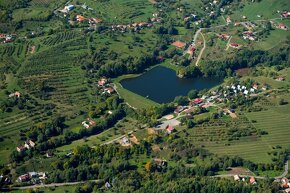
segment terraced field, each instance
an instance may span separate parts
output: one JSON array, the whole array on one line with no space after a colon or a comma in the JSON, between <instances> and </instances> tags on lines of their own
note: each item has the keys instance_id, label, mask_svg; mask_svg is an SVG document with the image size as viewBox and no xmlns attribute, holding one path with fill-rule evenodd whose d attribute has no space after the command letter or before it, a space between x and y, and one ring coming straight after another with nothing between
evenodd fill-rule
<instances>
[{"instance_id":1,"label":"terraced field","mask_svg":"<svg viewBox=\"0 0 290 193\"><path fill-rule=\"evenodd\" d=\"M130 22L132 21L137 22L147 21L147 18L152 16L154 9L152 5L149 1L135 0L122 0L100 1L91 1L79 0L78 2L82 4L84 3L95 10L93 11L97 13L97 17L103 18L104 22Z\"/></svg>"}]
</instances>

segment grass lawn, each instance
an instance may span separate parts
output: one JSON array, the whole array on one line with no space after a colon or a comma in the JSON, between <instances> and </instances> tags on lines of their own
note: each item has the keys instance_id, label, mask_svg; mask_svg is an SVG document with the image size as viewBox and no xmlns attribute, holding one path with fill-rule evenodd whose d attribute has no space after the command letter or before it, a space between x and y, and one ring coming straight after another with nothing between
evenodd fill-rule
<instances>
[{"instance_id":1,"label":"grass lawn","mask_svg":"<svg viewBox=\"0 0 290 193\"><path fill-rule=\"evenodd\" d=\"M138 109L143 108L147 108L153 106L158 106L159 104L151 100L141 96L124 88L123 87L119 82L115 81L114 81L117 88L117 92L119 93L120 97L124 99L125 101L126 102L131 106Z\"/></svg>"}]
</instances>

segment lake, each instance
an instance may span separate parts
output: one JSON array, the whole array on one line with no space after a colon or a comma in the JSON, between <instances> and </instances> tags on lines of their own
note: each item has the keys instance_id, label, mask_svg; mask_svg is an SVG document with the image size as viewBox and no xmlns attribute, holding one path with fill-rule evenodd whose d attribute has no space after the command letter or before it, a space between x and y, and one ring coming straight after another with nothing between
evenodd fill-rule
<instances>
[{"instance_id":1,"label":"lake","mask_svg":"<svg viewBox=\"0 0 290 193\"><path fill-rule=\"evenodd\" d=\"M171 69L162 66L158 66L141 75L135 78L125 79L120 82L123 87L133 92L142 96L147 97L152 100L159 103L165 103L172 102L176 96L185 96L190 90L194 89L199 90L208 89L213 87L221 83L224 79L216 78L207 78L203 77L191 78L178 78L175 71Z\"/></svg>"}]
</instances>

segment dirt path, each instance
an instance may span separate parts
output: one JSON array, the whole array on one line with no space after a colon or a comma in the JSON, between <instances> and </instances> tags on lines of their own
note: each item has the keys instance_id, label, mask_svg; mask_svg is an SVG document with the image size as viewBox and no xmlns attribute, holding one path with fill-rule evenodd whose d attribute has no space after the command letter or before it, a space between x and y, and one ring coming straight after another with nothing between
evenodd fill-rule
<instances>
[{"instance_id":1,"label":"dirt path","mask_svg":"<svg viewBox=\"0 0 290 193\"><path fill-rule=\"evenodd\" d=\"M88 181L80 181L78 182L74 182L58 183L45 184L37 185L26 186L20 187L13 187L14 190L18 190L16 189L22 190L27 189L42 188L53 187L66 186L73 185L82 184ZM100 180L91 180L88 182L97 182Z\"/></svg>"},{"instance_id":2,"label":"dirt path","mask_svg":"<svg viewBox=\"0 0 290 193\"><path fill-rule=\"evenodd\" d=\"M225 50L228 50L229 49L229 45L232 38L232 36L230 36L229 41L228 39L227 45Z\"/></svg>"},{"instance_id":3,"label":"dirt path","mask_svg":"<svg viewBox=\"0 0 290 193\"><path fill-rule=\"evenodd\" d=\"M199 54L196 62L195 65L198 66L198 64L204 51L206 47L206 43L203 33L199 33L202 35L203 41L203 48L201 50Z\"/></svg>"}]
</instances>

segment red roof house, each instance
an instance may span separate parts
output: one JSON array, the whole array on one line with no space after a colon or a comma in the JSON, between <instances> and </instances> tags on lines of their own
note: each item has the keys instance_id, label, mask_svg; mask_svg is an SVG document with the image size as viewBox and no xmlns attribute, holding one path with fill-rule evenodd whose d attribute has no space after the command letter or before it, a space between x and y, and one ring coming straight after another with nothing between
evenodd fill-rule
<instances>
[{"instance_id":1,"label":"red roof house","mask_svg":"<svg viewBox=\"0 0 290 193\"><path fill-rule=\"evenodd\" d=\"M174 127L170 126L168 126L166 130L168 134L170 134L175 131Z\"/></svg>"},{"instance_id":2,"label":"red roof house","mask_svg":"<svg viewBox=\"0 0 290 193\"><path fill-rule=\"evenodd\" d=\"M199 104L203 102L202 99L198 98L197 98L192 101L196 104Z\"/></svg>"},{"instance_id":3,"label":"red roof house","mask_svg":"<svg viewBox=\"0 0 290 193\"><path fill-rule=\"evenodd\" d=\"M284 30L288 30L288 27L284 24L279 24L278 28Z\"/></svg>"},{"instance_id":4,"label":"red roof house","mask_svg":"<svg viewBox=\"0 0 290 193\"><path fill-rule=\"evenodd\" d=\"M233 48L239 48L241 46L239 44L235 43L230 43L229 46Z\"/></svg>"}]
</instances>

